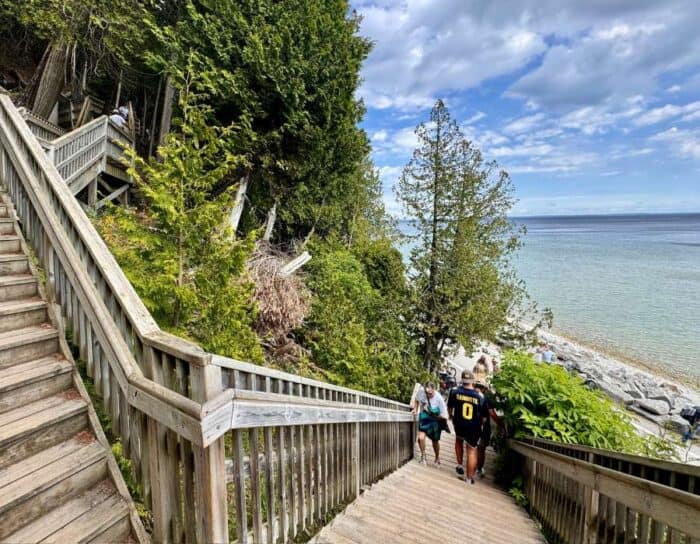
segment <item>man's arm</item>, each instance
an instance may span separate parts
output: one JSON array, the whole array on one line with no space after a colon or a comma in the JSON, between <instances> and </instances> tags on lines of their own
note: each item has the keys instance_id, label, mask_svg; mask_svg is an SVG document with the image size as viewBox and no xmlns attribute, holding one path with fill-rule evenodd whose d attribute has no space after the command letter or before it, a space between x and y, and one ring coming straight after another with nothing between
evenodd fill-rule
<instances>
[{"instance_id":1,"label":"man's arm","mask_svg":"<svg viewBox=\"0 0 700 544\"><path fill-rule=\"evenodd\" d=\"M448 418L451 420L453 417L454 409L454 405L453 390L450 390L448 394L448 400L447 404Z\"/></svg>"},{"instance_id":2,"label":"man's arm","mask_svg":"<svg viewBox=\"0 0 700 544\"><path fill-rule=\"evenodd\" d=\"M502 428L503 426L503 422L502 420L493 407L489 407L489 408L488 412L491 418L498 426Z\"/></svg>"}]
</instances>

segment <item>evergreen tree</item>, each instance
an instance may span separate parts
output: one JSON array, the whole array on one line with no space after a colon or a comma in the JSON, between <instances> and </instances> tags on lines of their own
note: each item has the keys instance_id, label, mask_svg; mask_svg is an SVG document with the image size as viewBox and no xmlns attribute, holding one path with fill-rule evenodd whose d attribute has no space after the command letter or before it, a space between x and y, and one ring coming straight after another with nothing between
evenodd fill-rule
<instances>
[{"instance_id":1,"label":"evergreen tree","mask_svg":"<svg viewBox=\"0 0 700 544\"><path fill-rule=\"evenodd\" d=\"M157 12L145 20L160 46L145 54L152 68L170 75L176 88L181 86L183 67L192 61L199 76L199 90L207 93L217 122L224 126L233 123L242 128L236 151L248 159L247 167L236 176L222 180L223 187L237 182L242 175L249 179L244 230L258 227L274 204L278 203L276 235L278 241L307 238L310 231L324 235L343 226L353 199L358 167L369 151L367 136L356 126L365 110L355 97L361 64L369 51L370 43L358 35L359 17L348 14L348 2L333 0L305 1L246 0L223 2L182 0L176 22L164 24Z\"/></svg>"},{"instance_id":2,"label":"evergreen tree","mask_svg":"<svg viewBox=\"0 0 700 544\"><path fill-rule=\"evenodd\" d=\"M262 349L252 328L254 317L251 286L244 275L246 261L252 249L252 240L235 240L227 226L225 219L235 192L235 185L211 198L212 188L242 163L243 159L234 153L231 143L233 127L213 127L208 123L211 112L191 90L188 83L180 94L180 118L175 120L177 129L169 135L164 146L159 147L159 159L144 160L131 149L128 153L134 164L129 171L145 201L142 212L117 208L98 220L99 229L132 283L161 326L177 334L191 337L201 343L205 349L224 355L262 362Z\"/></svg>"},{"instance_id":3,"label":"evergreen tree","mask_svg":"<svg viewBox=\"0 0 700 544\"><path fill-rule=\"evenodd\" d=\"M412 279L415 291L415 325L421 344L424 365L430 371L436 370L446 349L455 348L458 342L468 349L478 340L493 338L506 323L512 307L524 296L524 292L509 266L509 257L519 246L519 232L506 217L513 203L511 182L507 172L498 170L495 162L485 162L480 152L464 136L441 100L432 109L429 123L420 124L416 129L419 145L401 175L398 186L398 195L415 230L414 243L410 258Z\"/></svg>"}]
</instances>

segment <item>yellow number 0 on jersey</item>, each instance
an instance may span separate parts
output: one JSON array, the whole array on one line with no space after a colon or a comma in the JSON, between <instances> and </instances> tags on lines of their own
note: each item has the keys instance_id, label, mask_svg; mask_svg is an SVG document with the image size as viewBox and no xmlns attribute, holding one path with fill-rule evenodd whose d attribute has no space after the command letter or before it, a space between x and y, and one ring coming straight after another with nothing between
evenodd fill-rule
<instances>
[{"instance_id":1,"label":"yellow number 0 on jersey","mask_svg":"<svg viewBox=\"0 0 700 544\"><path fill-rule=\"evenodd\" d=\"M463 419L468 421L472 419L473 415L473 405L471 404L465 403L463 404L462 415Z\"/></svg>"}]
</instances>

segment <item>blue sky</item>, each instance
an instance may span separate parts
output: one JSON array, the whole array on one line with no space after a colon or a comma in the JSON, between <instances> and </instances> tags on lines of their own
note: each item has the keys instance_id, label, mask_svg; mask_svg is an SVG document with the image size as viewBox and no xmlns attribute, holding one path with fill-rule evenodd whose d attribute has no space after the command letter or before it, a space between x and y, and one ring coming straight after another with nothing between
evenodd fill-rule
<instances>
[{"instance_id":1,"label":"blue sky","mask_svg":"<svg viewBox=\"0 0 700 544\"><path fill-rule=\"evenodd\" d=\"M374 160L381 173L388 210L400 214L392 188L415 145L414 127L426 117L436 98L443 98L467 136L481 148L487 159L496 159L512 176L518 200L513 215L700 211L700 6L696 0L414 0L403 1L355 0L352 5L363 17L361 33L374 41L374 48L363 68L363 83L358 93L368 109L363 125L372 139Z\"/></svg>"}]
</instances>

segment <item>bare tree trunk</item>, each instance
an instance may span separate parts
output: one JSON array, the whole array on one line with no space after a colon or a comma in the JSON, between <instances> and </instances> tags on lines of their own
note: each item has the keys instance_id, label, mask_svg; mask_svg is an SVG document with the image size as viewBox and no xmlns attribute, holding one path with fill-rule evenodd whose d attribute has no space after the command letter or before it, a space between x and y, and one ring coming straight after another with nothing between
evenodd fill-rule
<instances>
[{"instance_id":1,"label":"bare tree trunk","mask_svg":"<svg viewBox=\"0 0 700 544\"><path fill-rule=\"evenodd\" d=\"M149 141L149 148L148 155L151 156L153 155L153 148L155 141L155 133L156 121L158 113L160 97L161 93L163 80L161 75L159 79L158 89L156 94L156 98L154 108L152 115L151 131ZM145 117L144 120L145 123Z\"/></svg>"},{"instance_id":2,"label":"bare tree trunk","mask_svg":"<svg viewBox=\"0 0 700 544\"><path fill-rule=\"evenodd\" d=\"M114 109L118 108L121 96L122 82L122 71L120 71L120 73L117 86L115 102Z\"/></svg>"},{"instance_id":3,"label":"bare tree trunk","mask_svg":"<svg viewBox=\"0 0 700 544\"><path fill-rule=\"evenodd\" d=\"M235 236L242 214L244 207L244 201L249 179L249 175L247 173L241 180L238 188L229 220L229 226L230 226L232 235Z\"/></svg>"},{"instance_id":4,"label":"bare tree trunk","mask_svg":"<svg viewBox=\"0 0 700 544\"><path fill-rule=\"evenodd\" d=\"M277 209L277 202L275 202L273 206L268 213L266 227L262 240L266 242L270 241L274 227L276 219Z\"/></svg>"},{"instance_id":5,"label":"bare tree trunk","mask_svg":"<svg viewBox=\"0 0 700 544\"><path fill-rule=\"evenodd\" d=\"M33 113L41 117L45 118L49 117L65 85L65 68L68 55L68 48L62 44L52 44L48 46L48 53L44 67L40 77L37 83L36 91L30 91L33 96L31 103L31 109Z\"/></svg>"},{"instance_id":6,"label":"bare tree trunk","mask_svg":"<svg viewBox=\"0 0 700 544\"><path fill-rule=\"evenodd\" d=\"M163 104L160 127L158 145L162 145L166 137L170 131L172 118L175 90L172 84L172 80L170 76L167 76L165 84L165 90L163 100Z\"/></svg>"}]
</instances>

